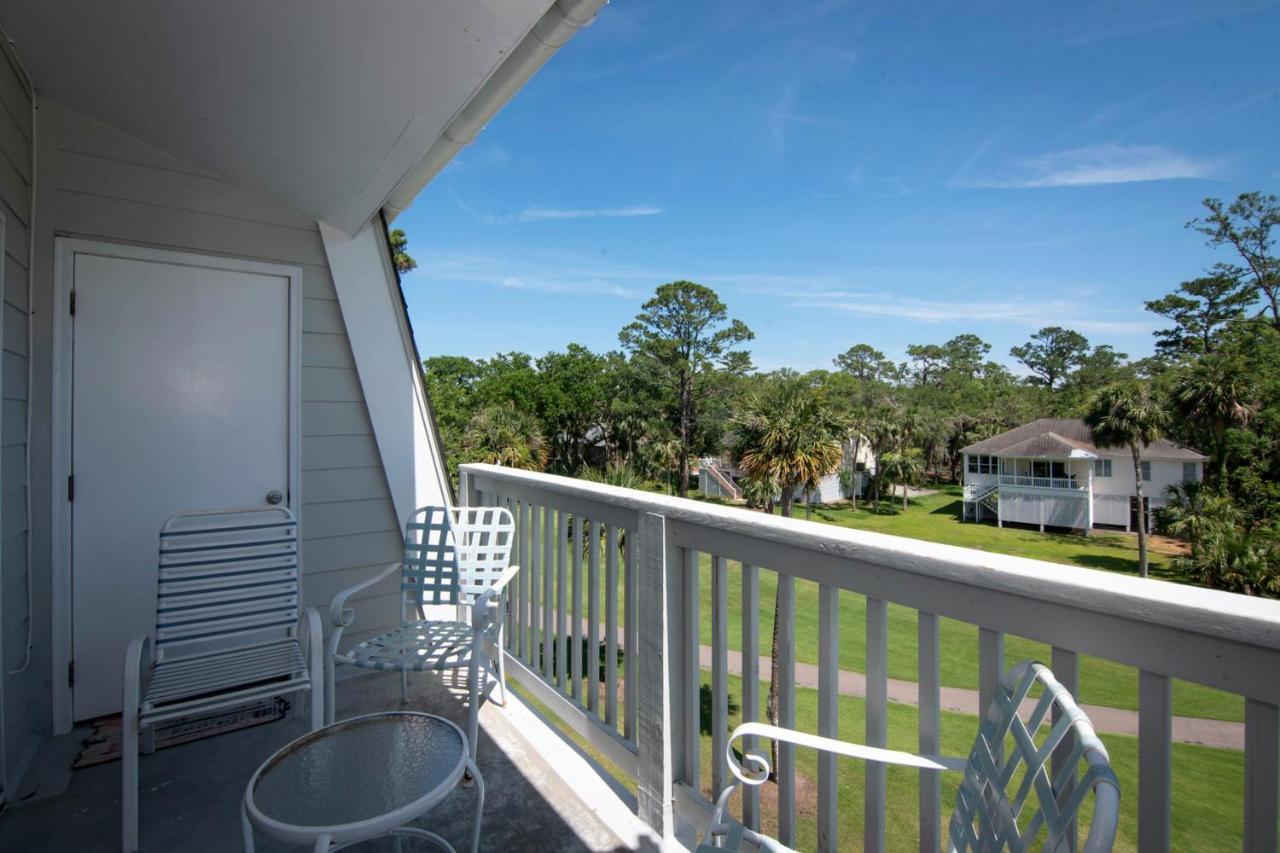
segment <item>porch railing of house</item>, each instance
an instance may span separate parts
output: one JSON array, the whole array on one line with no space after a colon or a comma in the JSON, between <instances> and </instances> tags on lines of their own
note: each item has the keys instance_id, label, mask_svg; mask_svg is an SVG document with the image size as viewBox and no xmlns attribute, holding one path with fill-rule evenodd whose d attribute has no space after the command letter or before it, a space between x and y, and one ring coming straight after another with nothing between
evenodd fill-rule
<instances>
[{"instance_id":1,"label":"porch railing of house","mask_svg":"<svg viewBox=\"0 0 1280 853\"><path fill-rule=\"evenodd\" d=\"M940 745L940 618L978 625L979 700L985 708L1005 667L1004 636L1010 634L1048 643L1055 675L1074 692L1084 653L1138 668L1138 788L1123 795L1136 798L1140 849L1171 849L1171 680L1186 679L1245 698L1244 850L1276 849L1280 773L1280 602L841 528L566 478L483 465L463 465L461 493L468 504L505 505L516 514L521 572L512 588L506 636L509 673L637 785L637 814L658 833L671 834L677 811L697 824L710 812L704 790L718 791L731 779L723 757L728 725L730 574L741 584L741 649L760 649L761 572L776 572L779 601L780 721L786 727L796 723L796 580L818 584L818 734L837 735L841 595L865 595L866 744L886 745L890 602L915 609L918 635L918 736L920 752L938 753ZM702 554L709 558L711 726L710 780L704 780L700 721ZM823 850L836 848L839 802L835 758L819 757L817 774L817 837ZM886 775L883 766L865 766L864 849L875 852L886 847ZM944 827L938 772L921 770L919 782L919 849L938 851ZM778 833L792 845L797 835L796 754L783 744L778 767ZM742 719L761 719L764 712L757 690L742 690ZM584 656L603 648L602 681L584 678ZM744 819L751 825L761 820L758 788L745 792ZM757 657L742 654L743 685L759 685Z\"/></svg>"},{"instance_id":2,"label":"porch railing of house","mask_svg":"<svg viewBox=\"0 0 1280 853\"><path fill-rule=\"evenodd\" d=\"M1048 489L1079 490L1085 490L1085 484L1072 478L1044 477L1024 475L1000 474L999 479L1000 485L1007 485Z\"/></svg>"}]
</instances>

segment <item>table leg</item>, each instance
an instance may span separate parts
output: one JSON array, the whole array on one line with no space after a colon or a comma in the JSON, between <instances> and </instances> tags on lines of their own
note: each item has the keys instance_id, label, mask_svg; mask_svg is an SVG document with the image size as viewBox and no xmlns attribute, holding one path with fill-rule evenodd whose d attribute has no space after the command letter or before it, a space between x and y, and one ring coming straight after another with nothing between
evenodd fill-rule
<instances>
[{"instance_id":1,"label":"table leg","mask_svg":"<svg viewBox=\"0 0 1280 853\"><path fill-rule=\"evenodd\" d=\"M241 814L243 844L245 853L254 853L255 848L252 825L248 817L247 809L242 801Z\"/></svg>"},{"instance_id":2,"label":"table leg","mask_svg":"<svg viewBox=\"0 0 1280 853\"><path fill-rule=\"evenodd\" d=\"M328 853L331 846L331 836L327 834L318 837L313 848L313 853Z\"/></svg>"},{"instance_id":3,"label":"table leg","mask_svg":"<svg viewBox=\"0 0 1280 853\"><path fill-rule=\"evenodd\" d=\"M467 765L473 778L477 796L477 800L471 853L478 853L485 795L483 779L478 768L473 761L468 760Z\"/></svg>"}]
</instances>

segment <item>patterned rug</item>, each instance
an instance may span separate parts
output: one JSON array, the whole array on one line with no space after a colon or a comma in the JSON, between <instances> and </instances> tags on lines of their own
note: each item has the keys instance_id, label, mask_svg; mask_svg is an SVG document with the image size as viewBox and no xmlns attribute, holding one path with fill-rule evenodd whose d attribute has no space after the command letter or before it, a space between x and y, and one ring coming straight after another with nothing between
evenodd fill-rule
<instances>
[{"instance_id":1,"label":"patterned rug","mask_svg":"<svg viewBox=\"0 0 1280 853\"><path fill-rule=\"evenodd\" d=\"M276 697L202 716L178 718L159 724L156 731L156 748L160 749L280 720L288 713L290 705L284 698ZM120 759L122 752L122 720L119 714L94 721L91 735L83 741L80 751L71 768L78 769Z\"/></svg>"}]
</instances>

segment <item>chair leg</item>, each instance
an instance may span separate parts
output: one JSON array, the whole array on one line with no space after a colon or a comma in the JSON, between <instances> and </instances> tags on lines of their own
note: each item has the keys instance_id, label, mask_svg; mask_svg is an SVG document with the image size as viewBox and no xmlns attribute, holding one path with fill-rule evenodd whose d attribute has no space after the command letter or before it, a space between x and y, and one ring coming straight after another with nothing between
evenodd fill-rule
<instances>
[{"instance_id":1,"label":"chair leg","mask_svg":"<svg viewBox=\"0 0 1280 853\"><path fill-rule=\"evenodd\" d=\"M467 733L470 758L474 761L477 753L478 735L478 718L481 674L480 649L474 647L468 671L468 688L469 692L468 711L468 728Z\"/></svg>"},{"instance_id":2,"label":"chair leg","mask_svg":"<svg viewBox=\"0 0 1280 853\"><path fill-rule=\"evenodd\" d=\"M400 670L401 692L401 702L406 704L409 700L408 691L408 674L407 670Z\"/></svg>"},{"instance_id":3,"label":"chair leg","mask_svg":"<svg viewBox=\"0 0 1280 853\"><path fill-rule=\"evenodd\" d=\"M139 717L137 698L125 696L125 708L122 713L122 849L126 853L136 853L139 846Z\"/></svg>"},{"instance_id":4,"label":"chair leg","mask_svg":"<svg viewBox=\"0 0 1280 853\"><path fill-rule=\"evenodd\" d=\"M255 849L255 845L253 833L253 827L248 817L247 810L242 801L241 810L241 815L243 846L245 853L254 853Z\"/></svg>"},{"instance_id":5,"label":"chair leg","mask_svg":"<svg viewBox=\"0 0 1280 853\"><path fill-rule=\"evenodd\" d=\"M153 754L156 750L156 731L157 727L155 724L146 726L139 726L141 742L141 746L143 754Z\"/></svg>"},{"instance_id":6,"label":"chair leg","mask_svg":"<svg viewBox=\"0 0 1280 853\"><path fill-rule=\"evenodd\" d=\"M498 631L498 637L496 651L497 678L499 691L501 698L501 706L505 707L507 702L506 685L505 662L503 637L504 627L500 625Z\"/></svg>"}]
</instances>

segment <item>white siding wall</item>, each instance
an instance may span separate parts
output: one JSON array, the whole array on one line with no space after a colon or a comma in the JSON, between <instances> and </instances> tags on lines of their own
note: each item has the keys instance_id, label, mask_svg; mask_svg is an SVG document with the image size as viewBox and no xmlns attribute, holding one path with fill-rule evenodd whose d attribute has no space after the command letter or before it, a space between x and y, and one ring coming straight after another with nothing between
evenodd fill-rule
<instances>
[{"instance_id":1,"label":"white siding wall","mask_svg":"<svg viewBox=\"0 0 1280 853\"><path fill-rule=\"evenodd\" d=\"M1134 470L1131 456L1127 455L1112 458L1112 478L1094 476L1094 494L1134 496ZM1183 482L1183 460L1163 460L1155 459L1151 460L1152 480L1143 482L1144 497L1163 499L1168 487ZM1198 476L1203 477L1202 463L1197 462Z\"/></svg>"},{"instance_id":2,"label":"white siding wall","mask_svg":"<svg viewBox=\"0 0 1280 853\"><path fill-rule=\"evenodd\" d=\"M41 102L40 187L38 200L36 390L33 402L41 427L33 431L36 468L35 562L47 574L49 563L49 405L52 379L50 369L53 237L72 236L287 263L303 270L302 347L301 520L304 604L320 608L327 628L327 604L337 591L401 556L401 538L317 224L266 199L247 193L53 102ZM400 619L396 585L389 584L366 594L356 607L357 620L348 636L353 642ZM39 607L48 619L47 581Z\"/></svg>"},{"instance_id":3,"label":"white siding wall","mask_svg":"<svg viewBox=\"0 0 1280 853\"><path fill-rule=\"evenodd\" d=\"M28 595L27 544L26 420L28 395L28 263L31 185L31 104L15 68L5 57L0 60L0 207L6 224L3 263L3 352L0 356L0 529L0 668L4 701L4 754L10 779L26 764L38 741L34 734L40 729L39 704L31 698L41 691L49 673L34 659L23 674L8 675L23 663L28 627L27 600Z\"/></svg>"}]
</instances>

